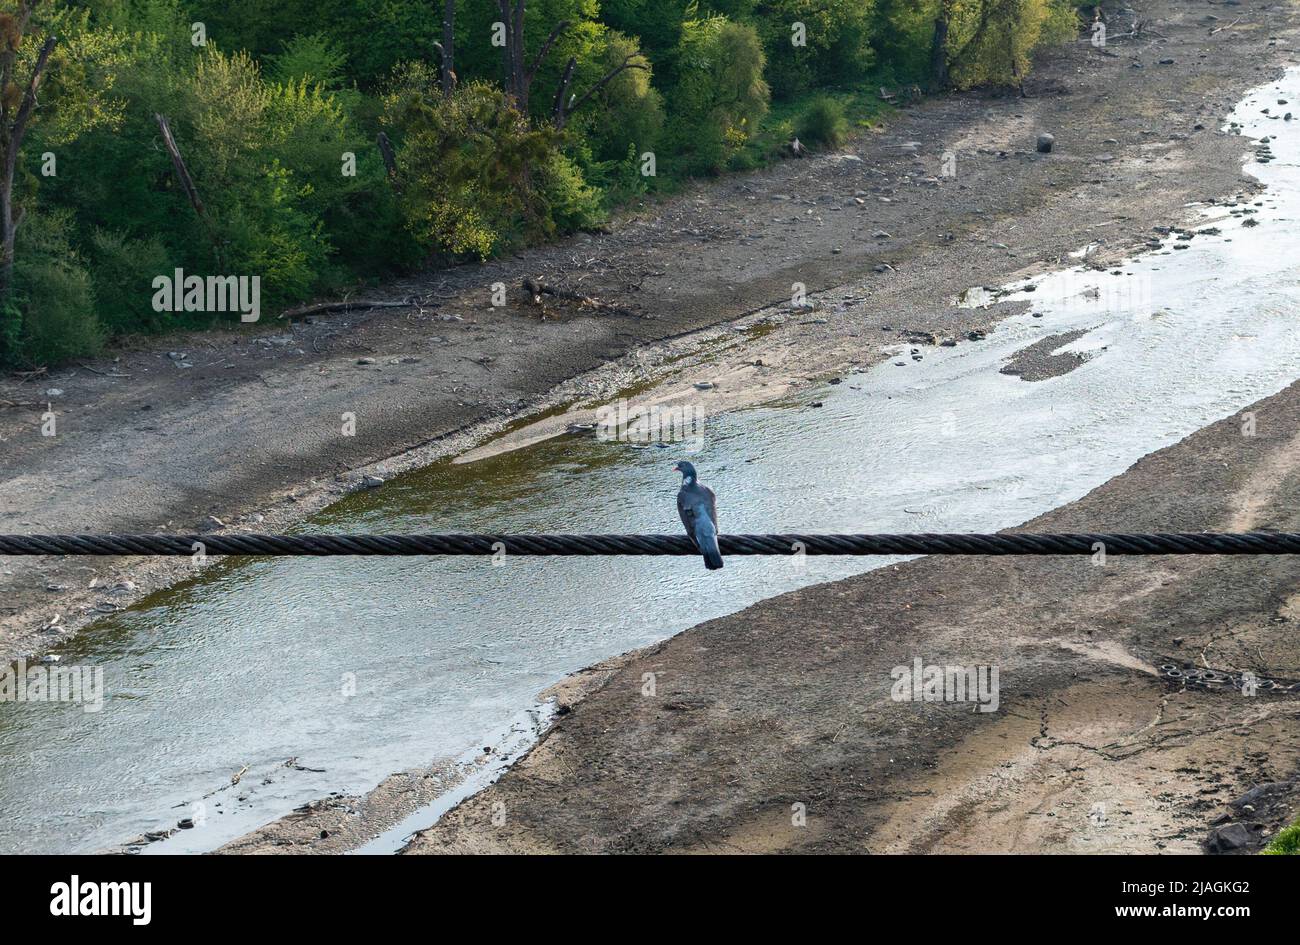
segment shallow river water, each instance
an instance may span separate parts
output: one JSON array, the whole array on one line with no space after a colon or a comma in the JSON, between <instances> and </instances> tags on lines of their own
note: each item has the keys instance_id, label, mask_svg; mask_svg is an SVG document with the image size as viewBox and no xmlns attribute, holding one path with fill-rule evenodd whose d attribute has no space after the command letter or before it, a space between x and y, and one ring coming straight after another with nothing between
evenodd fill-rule
<instances>
[{"instance_id":1,"label":"shallow river water","mask_svg":"<svg viewBox=\"0 0 1300 945\"><path fill-rule=\"evenodd\" d=\"M102 712L88 713L73 705L0 703L0 852L97 850L193 816L199 824L147 849L152 852L204 851L330 791L365 791L388 773L497 746L526 745L541 690L574 670L781 592L879 567L883 559L732 559L716 574L689 558L515 558L495 567L486 559L301 559L230 562L92 627L61 651L63 663L103 667L107 692ZM1300 76L1252 92L1233 115L1249 137L1272 136L1273 163L1248 167L1269 186L1254 214L1213 220L1221 232L1143 255L1114 275L1074 269L1037 280L1028 311L1002 322L985 340L898 357L787 402L707 419L702 450L689 456L718 494L722 531L956 531L1006 528L1081 496L1145 455L1280 389L1300 375L1300 226L1300 123L1269 119L1279 97L1300 102ZM674 451L566 437L472 464L442 463L342 501L305 527L333 531L676 532ZM1088 332L1068 347L1089 359L1062 377L1031 383L998 372L1008 356L1041 338L1079 329ZM247 766L238 788L213 792Z\"/></svg>"}]
</instances>

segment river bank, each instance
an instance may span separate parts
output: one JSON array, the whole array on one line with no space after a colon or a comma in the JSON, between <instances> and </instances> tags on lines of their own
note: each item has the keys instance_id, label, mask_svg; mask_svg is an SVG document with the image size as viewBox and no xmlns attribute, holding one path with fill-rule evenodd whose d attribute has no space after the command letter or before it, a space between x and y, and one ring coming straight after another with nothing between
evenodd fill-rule
<instances>
[{"instance_id":1,"label":"river bank","mask_svg":"<svg viewBox=\"0 0 1300 945\"><path fill-rule=\"evenodd\" d=\"M406 848L407 853L902 852L1235 853L1256 851L1300 813L1300 563L1288 557L1111 558L1102 563L1084 558L979 559L925 558L768 600L605 666L598 688L560 706L561 718L534 750L493 785L445 815ZM1033 531L1300 530L1300 383L1147 458L1082 499L1024 524ZM897 670L915 663L997 668L1001 696L987 713L970 702L895 701ZM1263 688L1201 688L1167 678L1169 668L1253 673ZM1266 680L1286 680L1290 694L1273 692Z\"/></svg>"},{"instance_id":2,"label":"river bank","mask_svg":"<svg viewBox=\"0 0 1300 945\"><path fill-rule=\"evenodd\" d=\"M706 409L722 409L779 394L850 365L879 359L884 344L968 343L1004 312L953 307L951 299L969 286L1005 282L1052 266L1083 243L1096 243L1098 264L1148 241L1152 223L1178 224L1191 201L1216 201L1254 188L1238 171L1243 142L1216 129L1233 97L1291 60L1292 8L1260 3L1236 5L1230 25L1174 3L1140 4L1152 32L1096 49L1085 41L1048 53L1022 98L971 93L928 100L838 153L711 183L618 220L609 235L581 237L504 260L389 286L382 298L416 300L409 308L346 313L277 326L260 334L200 334L122 350L109 360L0 383L0 400L25 405L0 411L0 531L279 530L378 478L461 451L524 415L575 402L593 404L618 391L666 378L687 398L699 380L726 381L700 397ZM55 650L85 624L187 574L186 564L153 560L7 559L0 570L0 653L10 658ZM774 355L728 364L725 339L738 315L767 332L762 342ZM612 308L547 303L543 313L518 289L528 277L607 302ZM819 309L790 311L792 284L804 284ZM1058 137L1055 154L1035 154L1033 140L1044 129ZM490 307L491 286L500 281L512 289L507 307ZM46 403L57 418L57 436L39 435ZM942 174L946 154L956 157L956 176Z\"/></svg>"}]
</instances>

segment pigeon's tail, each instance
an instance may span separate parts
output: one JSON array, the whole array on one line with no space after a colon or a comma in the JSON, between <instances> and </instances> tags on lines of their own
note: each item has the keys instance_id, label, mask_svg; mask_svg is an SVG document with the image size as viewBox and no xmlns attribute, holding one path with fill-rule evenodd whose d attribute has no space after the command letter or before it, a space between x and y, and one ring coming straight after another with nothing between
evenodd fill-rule
<instances>
[{"instance_id":1,"label":"pigeon's tail","mask_svg":"<svg viewBox=\"0 0 1300 945\"><path fill-rule=\"evenodd\" d=\"M695 539L697 545L701 551L707 568L712 571L723 568L723 561L718 544L716 528L707 516L702 516L697 520Z\"/></svg>"}]
</instances>

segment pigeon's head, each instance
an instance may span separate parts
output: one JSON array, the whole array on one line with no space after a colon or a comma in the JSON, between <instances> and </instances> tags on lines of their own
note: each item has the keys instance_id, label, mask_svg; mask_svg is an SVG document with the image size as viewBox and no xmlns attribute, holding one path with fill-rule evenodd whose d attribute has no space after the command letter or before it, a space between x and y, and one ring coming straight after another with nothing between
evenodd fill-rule
<instances>
[{"instance_id":1,"label":"pigeon's head","mask_svg":"<svg viewBox=\"0 0 1300 945\"><path fill-rule=\"evenodd\" d=\"M695 468L691 463L684 461L680 461L674 465L673 470L682 473L684 484L691 484L697 480L697 474Z\"/></svg>"}]
</instances>

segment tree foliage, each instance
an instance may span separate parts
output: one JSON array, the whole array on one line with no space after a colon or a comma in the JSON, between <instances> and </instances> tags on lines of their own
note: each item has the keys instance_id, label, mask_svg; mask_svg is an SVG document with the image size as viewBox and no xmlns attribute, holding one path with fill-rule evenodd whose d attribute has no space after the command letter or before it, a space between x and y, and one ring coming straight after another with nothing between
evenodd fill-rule
<instances>
[{"instance_id":1,"label":"tree foliage","mask_svg":"<svg viewBox=\"0 0 1300 945\"><path fill-rule=\"evenodd\" d=\"M264 307L287 304L426 263L485 257L600 223L614 204L690 174L711 174L754 163L758 142L796 131L811 143L835 144L847 131L839 98L881 83L934 81L959 86L1022 83L1036 49L1078 27L1066 0L527 0L522 13L523 96L508 80L497 0L456 0L453 35L443 35L443 0L39 0L29 25L12 39L15 75L29 75L48 36L57 37L14 172L12 204L20 214L11 297L0 306L0 362L33 364L83 355L119 334L210 324L223 316L154 311L151 281L178 268L197 274L258 275ZM158 115L165 117L204 207L196 213L160 140ZM449 38L455 89L444 91L436 46ZM0 0L0 23L36 0ZM388 169L376 136L390 141L396 166ZM772 97L787 117L767 118ZM2 90L18 102L23 89Z\"/></svg>"}]
</instances>

